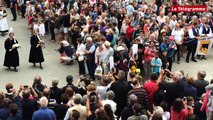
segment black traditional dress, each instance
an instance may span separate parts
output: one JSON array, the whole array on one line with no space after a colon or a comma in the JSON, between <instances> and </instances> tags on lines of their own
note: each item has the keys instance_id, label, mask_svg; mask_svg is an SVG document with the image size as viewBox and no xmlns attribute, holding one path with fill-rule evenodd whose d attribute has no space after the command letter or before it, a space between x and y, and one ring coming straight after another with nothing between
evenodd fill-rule
<instances>
[{"instance_id":1,"label":"black traditional dress","mask_svg":"<svg viewBox=\"0 0 213 120\"><path fill-rule=\"evenodd\" d=\"M12 47L14 44L18 44L18 41L14 39L12 40L10 40L9 38L5 40L4 46L6 51L5 56L4 62L4 66L9 67L15 67L19 66L19 56L17 48L12 49Z\"/></svg>"},{"instance_id":2,"label":"black traditional dress","mask_svg":"<svg viewBox=\"0 0 213 120\"><path fill-rule=\"evenodd\" d=\"M31 37L31 41L30 42L31 46L29 58L29 62L32 63L39 63L44 62L43 52L42 51L42 47L39 45L38 47L37 45L40 44L40 40L38 35L34 35L32 36Z\"/></svg>"}]
</instances>

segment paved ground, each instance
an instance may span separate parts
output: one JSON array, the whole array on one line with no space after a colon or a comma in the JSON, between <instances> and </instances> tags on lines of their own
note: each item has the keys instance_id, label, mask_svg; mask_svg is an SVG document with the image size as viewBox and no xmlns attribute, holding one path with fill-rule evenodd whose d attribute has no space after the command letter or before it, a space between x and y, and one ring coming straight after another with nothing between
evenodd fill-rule
<instances>
[{"instance_id":1,"label":"paved ground","mask_svg":"<svg viewBox=\"0 0 213 120\"><path fill-rule=\"evenodd\" d=\"M76 75L78 71L78 66L76 63L72 65L68 66L60 63L59 60L59 55L56 51L56 50L59 46L60 45L54 43L49 40L49 36L47 36L45 40L46 42L46 48L42 50L44 51L45 62L43 63L44 69L42 70L38 68L34 68L32 64L28 63L29 52L30 48L30 39L29 30L27 30L27 20L25 19L21 19L19 16L17 21L15 22L11 21L12 17L9 9L7 9L8 14L8 18L7 16L9 26L14 28L15 36L15 37L19 42L21 44L21 48L17 51L19 51L20 59L20 67L18 68L19 72L8 71L3 65L5 51L3 46L4 44L4 40L8 37L7 35L4 37L0 36L0 69L0 91L4 89L4 85L9 82L13 83L16 87L17 89L19 84L32 84L34 76L37 75L41 75L42 77L43 82L47 84L47 85L51 85L51 81L53 78L57 78L61 81L59 81L59 86L63 86L66 84L65 79L65 77L69 74L73 75L75 79L79 78ZM198 61L198 63L194 63L192 62L188 63L182 62L178 66L175 62L174 65L173 70L179 70L181 69L185 71L185 73L196 77L196 74L198 70L202 70L202 69L206 70L207 74L207 79L213 78L213 72L212 74L213 68L213 49L208 56L207 55L208 60Z\"/></svg>"}]
</instances>

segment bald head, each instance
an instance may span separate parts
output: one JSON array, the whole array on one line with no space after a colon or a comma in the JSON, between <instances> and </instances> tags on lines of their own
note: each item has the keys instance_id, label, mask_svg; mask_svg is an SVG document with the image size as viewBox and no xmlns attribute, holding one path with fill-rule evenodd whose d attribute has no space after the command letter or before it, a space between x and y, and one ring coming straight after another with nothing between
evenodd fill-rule
<instances>
[{"instance_id":1,"label":"bald head","mask_svg":"<svg viewBox=\"0 0 213 120\"><path fill-rule=\"evenodd\" d=\"M43 92L43 96L44 96L48 97L50 92L51 91L47 88L44 88Z\"/></svg>"},{"instance_id":2,"label":"bald head","mask_svg":"<svg viewBox=\"0 0 213 120\"><path fill-rule=\"evenodd\" d=\"M25 89L22 91L22 95L23 99L28 99L30 96L30 90L29 89Z\"/></svg>"},{"instance_id":3,"label":"bald head","mask_svg":"<svg viewBox=\"0 0 213 120\"><path fill-rule=\"evenodd\" d=\"M36 77L35 75L34 82L36 84L41 84L42 81L41 76L37 75Z\"/></svg>"}]
</instances>

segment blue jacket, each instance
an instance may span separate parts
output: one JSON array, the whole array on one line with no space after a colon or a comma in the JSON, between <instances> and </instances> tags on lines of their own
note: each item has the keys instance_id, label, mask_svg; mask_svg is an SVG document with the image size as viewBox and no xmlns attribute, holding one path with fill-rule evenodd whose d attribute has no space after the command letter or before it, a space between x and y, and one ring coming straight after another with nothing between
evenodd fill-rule
<instances>
[{"instance_id":1,"label":"blue jacket","mask_svg":"<svg viewBox=\"0 0 213 120\"><path fill-rule=\"evenodd\" d=\"M187 97L188 96L192 96L196 102L197 98L197 89L191 85L188 85L185 89L183 95L183 96Z\"/></svg>"},{"instance_id":2,"label":"blue jacket","mask_svg":"<svg viewBox=\"0 0 213 120\"><path fill-rule=\"evenodd\" d=\"M34 112L32 119L33 120L56 120L56 118L55 114L53 110L47 108L47 107L43 107L38 110L39 111Z\"/></svg>"}]
</instances>

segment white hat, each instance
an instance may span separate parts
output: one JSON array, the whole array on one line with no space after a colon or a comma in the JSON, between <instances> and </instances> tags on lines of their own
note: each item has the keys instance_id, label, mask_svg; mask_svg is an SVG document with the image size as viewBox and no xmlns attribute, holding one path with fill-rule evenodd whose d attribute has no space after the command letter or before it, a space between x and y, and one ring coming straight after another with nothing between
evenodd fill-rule
<instances>
[{"instance_id":1,"label":"white hat","mask_svg":"<svg viewBox=\"0 0 213 120\"><path fill-rule=\"evenodd\" d=\"M162 33L166 32L165 28L164 30L163 28L160 33L162 34Z\"/></svg>"},{"instance_id":2,"label":"white hat","mask_svg":"<svg viewBox=\"0 0 213 120\"><path fill-rule=\"evenodd\" d=\"M119 51L125 50L126 49L122 46L119 46L119 48L118 46L116 50Z\"/></svg>"},{"instance_id":3,"label":"white hat","mask_svg":"<svg viewBox=\"0 0 213 120\"><path fill-rule=\"evenodd\" d=\"M9 28L9 33L14 33L14 31L12 27Z\"/></svg>"}]
</instances>

